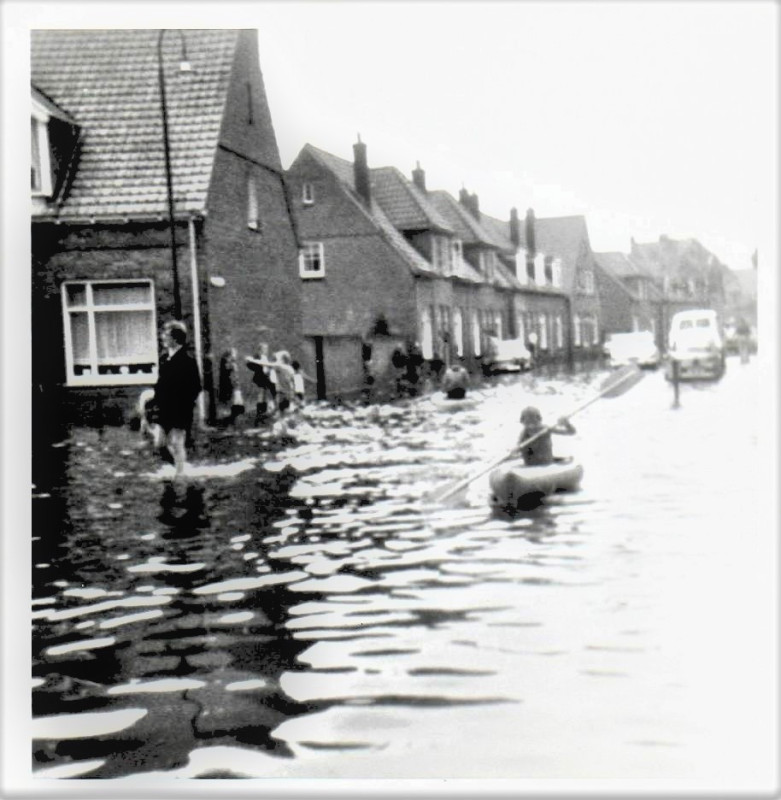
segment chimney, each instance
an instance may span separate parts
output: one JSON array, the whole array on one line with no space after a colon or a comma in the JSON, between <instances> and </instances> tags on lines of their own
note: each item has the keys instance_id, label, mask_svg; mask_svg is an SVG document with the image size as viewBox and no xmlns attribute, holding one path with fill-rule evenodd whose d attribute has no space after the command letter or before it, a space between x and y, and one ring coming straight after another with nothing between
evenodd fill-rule
<instances>
[{"instance_id":1,"label":"chimney","mask_svg":"<svg viewBox=\"0 0 781 800\"><path fill-rule=\"evenodd\" d=\"M479 199L477 194L473 193L470 198L470 209L475 219L479 221L480 219Z\"/></svg>"},{"instance_id":2,"label":"chimney","mask_svg":"<svg viewBox=\"0 0 781 800\"><path fill-rule=\"evenodd\" d=\"M416 168L412 172L412 177L414 185L423 192L426 192L425 172L420 166L419 160L416 164Z\"/></svg>"},{"instance_id":3,"label":"chimney","mask_svg":"<svg viewBox=\"0 0 781 800\"><path fill-rule=\"evenodd\" d=\"M353 145L354 157L354 178L356 191L361 197L368 206L371 201L370 179L367 161L367 149L365 144L361 142L359 133L357 142Z\"/></svg>"},{"instance_id":4,"label":"chimney","mask_svg":"<svg viewBox=\"0 0 781 800\"><path fill-rule=\"evenodd\" d=\"M525 224L525 238L527 253L533 258L536 254L535 221L535 217L533 209L529 208L526 213Z\"/></svg>"},{"instance_id":5,"label":"chimney","mask_svg":"<svg viewBox=\"0 0 781 800\"><path fill-rule=\"evenodd\" d=\"M517 248L520 246L520 227L517 209L513 207L510 211L509 232L510 239L513 245Z\"/></svg>"},{"instance_id":6,"label":"chimney","mask_svg":"<svg viewBox=\"0 0 781 800\"><path fill-rule=\"evenodd\" d=\"M468 210L470 209L470 196L467 190L463 186L459 192L459 202L462 206Z\"/></svg>"}]
</instances>

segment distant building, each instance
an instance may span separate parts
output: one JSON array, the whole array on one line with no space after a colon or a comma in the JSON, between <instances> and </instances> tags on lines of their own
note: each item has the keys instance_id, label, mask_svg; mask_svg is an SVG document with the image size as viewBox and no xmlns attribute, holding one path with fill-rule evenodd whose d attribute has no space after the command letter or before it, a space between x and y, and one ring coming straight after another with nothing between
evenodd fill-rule
<instances>
[{"instance_id":1,"label":"distant building","mask_svg":"<svg viewBox=\"0 0 781 800\"><path fill-rule=\"evenodd\" d=\"M618 252L595 253L597 265L597 282L601 303L601 313L605 334L638 331L652 331L658 347L663 348L666 334L662 326L662 295L652 276L644 272L628 255Z\"/></svg>"},{"instance_id":2,"label":"distant building","mask_svg":"<svg viewBox=\"0 0 781 800\"><path fill-rule=\"evenodd\" d=\"M722 263L696 239L676 240L660 235L659 242L639 243L632 239L629 257L644 273L652 276L661 296L663 312L661 323L664 331L668 330L670 317L678 311L693 308L709 308L715 310L722 318L726 307L726 297L725 282L731 281L731 274L728 268Z\"/></svg>"},{"instance_id":3,"label":"distant building","mask_svg":"<svg viewBox=\"0 0 781 800\"><path fill-rule=\"evenodd\" d=\"M215 416L215 368L221 352L234 345L241 355L253 352L260 337L300 355L300 284L297 266L298 245L288 207L283 174L259 65L255 30L33 30L31 44L33 371L36 425L52 415L82 422L121 421L142 387L155 383L158 374L158 329L176 313L157 54L163 67L170 146L171 186L182 317L188 325L204 378L207 416ZM181 71L178 63L186 58L191 70ZM249 370L242 377L248 389Z\"/></svg>"}]
</instances>

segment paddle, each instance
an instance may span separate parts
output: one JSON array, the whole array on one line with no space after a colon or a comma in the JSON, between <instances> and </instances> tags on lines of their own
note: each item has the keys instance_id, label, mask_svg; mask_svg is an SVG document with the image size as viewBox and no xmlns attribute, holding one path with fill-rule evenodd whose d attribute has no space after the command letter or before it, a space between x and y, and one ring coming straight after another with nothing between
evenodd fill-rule
<instances>
[{"instance_id":1,"label":"paddle","mask_svg":"<svg viewBox=\"0 0 781 800\"><path fill-rule=\"evenodd\" d=\"M625 393L635 385L643 378L644 374L635 363L627 366L608 376L602 384L597 394L558 420L569 419L601 398L615 398ZM458 492L502 463L549 431L554 425L545 427L513 448L513 450L482 468L478 472L451 485L432 493L426 498L429 502L440 503Z\"/></svg>"}]
</instances>

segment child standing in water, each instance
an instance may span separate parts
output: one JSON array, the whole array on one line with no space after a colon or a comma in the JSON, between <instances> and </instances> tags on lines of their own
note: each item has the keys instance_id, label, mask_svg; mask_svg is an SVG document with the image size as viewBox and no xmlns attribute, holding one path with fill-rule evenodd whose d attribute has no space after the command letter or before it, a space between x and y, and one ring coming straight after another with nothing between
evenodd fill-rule
<instances>
[{"instance_id":1,"label":"child standing in water","mask_svg":"<svg viewBox=\"0 0 781 800\"><path fill-rule=\"evenodd\" d=\"M574 435L577 431L567 418L562 417L554 425L547 427L543 424L540 411L535 407L529 406L522 411L520 421L524 426L519 437L518 444L520 448L513 455L521 456L527 466L538 465L547 465L554 462L551 434ZM524 442L536 436L533 441L520 447Z\"/></svg>"}]
</instances>

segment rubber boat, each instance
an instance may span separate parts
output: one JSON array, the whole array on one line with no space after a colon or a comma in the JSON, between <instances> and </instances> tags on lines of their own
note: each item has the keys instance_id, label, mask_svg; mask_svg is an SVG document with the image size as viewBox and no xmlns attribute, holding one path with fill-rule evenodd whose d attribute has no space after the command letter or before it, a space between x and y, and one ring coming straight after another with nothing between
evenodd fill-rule
<instances>
[{"instance_id":1,"label":"rubber boat","mask_svg":"<svg viewBox=\"0 0 781 800\"><path fill-rule=\"evenodd\" d=\"M464 398L454 399L448 398L444 392L436 392L432 397L432 402L439 410L452 411L474 408L479 404L479 398L467 394Z\"/></svg>"},{"instance_id":2,"label":"rubber boat","mask_svg":"<svg viewBox=\"0 0 781 800\"><path fill-rule=\"evenodd\" d=\"M493 508L509 511L534 507L547 495L557 492L572 491L578 488L583 474L583 466L572 459L560 459L549 465L537 466L526 466L522 460L514 460L501 465L489 474L490 501Z\"/></svg>"}]
</instances>

